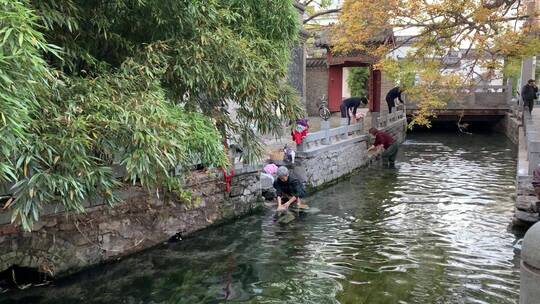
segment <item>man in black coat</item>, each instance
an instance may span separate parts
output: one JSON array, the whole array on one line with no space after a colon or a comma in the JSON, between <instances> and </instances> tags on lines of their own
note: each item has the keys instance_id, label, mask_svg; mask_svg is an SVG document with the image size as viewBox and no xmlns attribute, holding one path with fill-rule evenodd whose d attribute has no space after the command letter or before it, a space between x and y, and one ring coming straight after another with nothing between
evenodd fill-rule
<instances>
[{"instance_id":1,"label":"man in black coat","mask_svg":"<svg viewBox=\"0 0 540 304\"><path fill-rule=\"evenodd\" d=\"M395 107L395 99L398 98L399 102L403 104L404 103L401 97L401 93L404 91L398 86L396 87L395 87L388 92L386 96L386 101L388 105L388 109L390 114L392 112L392 108Z\"/></svg>"},{"instance_id":2,"label":"man in black coat","mask_svg":"<svg viewBox=\"0 0 540 304\"><path fill-rule=\"evenodd\" d=\"M535 80L531 79L530 79L526 85L522 87L521 95L524 103L524 107L528 107L529 112L531 113L532 111L533 105L537 95L538 89L538 88L535 83Z\"/></svg>"},{"instance_id":3,"label":"man in black coat","mask_svg":"<svg viewBox=\"0 0 540 304\"><path fill-rule=\"evenodd\" d=\"M365 104L364 105L368 103L368 101L366 97L351 97L344 100L343 101L341 106L340 107L341 113L341 117L344 118L348 117L348 124L350 125L351 120L351 116L354 117L356 116L357 109L361 104Z\"/></svg>"}]
</instances>

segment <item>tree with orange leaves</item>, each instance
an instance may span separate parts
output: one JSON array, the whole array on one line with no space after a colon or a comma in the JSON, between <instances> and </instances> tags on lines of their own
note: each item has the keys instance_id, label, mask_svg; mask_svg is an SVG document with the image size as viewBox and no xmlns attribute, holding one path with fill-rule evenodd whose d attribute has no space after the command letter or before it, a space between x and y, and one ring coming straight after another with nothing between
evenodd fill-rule
<instances>
[{"instance_id":1,"label":"tree with orange leaves","mask_svg":"<svg viewBox=\"0 0 540 304\"><path fill-rule=\"evenodd\" d=\"M504 63L520 61L524 57L535 55L540 46L540 41L534 34L537 28L533 9L518 0L345 0L334 34L334 52L342 52L361 51L381 59L378 66L404 86L409 99L418 103L419 111L415 114L411 126L415 124L430 126L430 119L436 115L436 110L444 107L449 100L465 87L476 85L474 79L480 66L492 78L495 70L503 70ZM460 49L464 50L463 54L470 60L468 71L460 74L445 73L446 65L444 58L452 51ZM407 38L392 44L378 45L370 44L370 39L386 29L392 29L395 33L407 35ZM392 52L405 44L412 45L406 55L399 60L391 57ZM411 74L416 76L417 81L413 86L409 80Z\"/></svg>"}]
</instances>

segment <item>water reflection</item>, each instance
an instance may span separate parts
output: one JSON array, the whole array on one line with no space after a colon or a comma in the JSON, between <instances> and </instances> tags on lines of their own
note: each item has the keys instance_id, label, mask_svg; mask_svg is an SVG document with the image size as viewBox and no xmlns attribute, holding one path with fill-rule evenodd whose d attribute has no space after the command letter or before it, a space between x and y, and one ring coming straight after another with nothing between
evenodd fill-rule
<instances>
[{"instance_id":1,"label":"water reflection","mask_svg":"<svg viewBox=\"0 0 540 304\"><path fill-rule=\"evenodd\" d=\"M278 226L269 214L252 216L235 223L199 233L188 240L154 249L111 265L105 266L59 281L53 286L4 295L0 303L220 303L226 302L235 303L517 303L519 285L518 260L513 251L514 236L506 230L512 215L515 169L515 152L502 136L478 135L457 137L440 135L414 135L403 145L398 160L398 170L371 169L309 197L311 205L320 209L320 213L308 215L287 226Z\"/></svg>"}]
</instances>

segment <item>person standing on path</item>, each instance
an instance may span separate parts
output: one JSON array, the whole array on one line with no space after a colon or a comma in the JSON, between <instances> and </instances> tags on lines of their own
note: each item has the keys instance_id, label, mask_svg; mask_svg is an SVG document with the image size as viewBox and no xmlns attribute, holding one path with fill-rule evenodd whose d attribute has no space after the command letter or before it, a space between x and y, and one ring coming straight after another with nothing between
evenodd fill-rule
<instances>
[{"instance_id":1,"label":"person standing on path","mask_svg":"<svg viewBox=\"0 0 540 304\"><path fill-rule=\"evenodd\" d=\"M540 201L540 163L533 171L533 175L532 184L534 191L537 197L538 201Z\"/></svg>"},{"instance_id":2,"label":"person standing on path","mask_svg":"<svg viewBox=\"0 0 540 304\"><path fill-rule=\"evenodd\" d=\"M522 98L524 103L523 107L528 107L529 113L531 113L533 108L534 100L536 99L538 91L538 87L536 85L535 80L531 79L530 79L525 86L523 86L521 93Z\"/></svg>"},{"instance_id":3,"label":"person standing on path","mask_svg":"<svg viewBox=\"0 0 540 304\"><path fill-rule=\"evenodd\" d=\"M348 118L348 125L350 125L351 120L351 116L355 118L356 118L356 116L357 108L361 105L359 104L364 104L364 105L368 103L368 101L366 97L351 97L344 100L343 101L340 107L341 113L341 118Z\"/></svg>"},{"instance_id":4,"label":"person standing on path","mask_svg":"<svg viewBox=\"0 0 540 304\"><path fill-rule=\"evenodd\" d=\"M389 113L391 113L393 108L395 107L395 101L396 97L399 101L399 102L403 104L404 102L401 97L401 93L404 91L398 86L393 88L389 91L388 92L386 96L386 100L388 107Z\"/></svg>"},{"instance_id":5,"label":"person standing on path","mask_svg":"<svg viewBox=\"0 0 540 304\"><path fill-rule=\"evenodd\" d=\"M379 130L375 128L370 128L369 133L375 137L375 141L372 146L368 148L368 152L374 150L384 149L382 156L383 162L383 166L387 166L389 168L395 168L395 163L396 157L398 150L398 144L396 140L389 134L383 131Z\"/></svg>"}]
</instances>

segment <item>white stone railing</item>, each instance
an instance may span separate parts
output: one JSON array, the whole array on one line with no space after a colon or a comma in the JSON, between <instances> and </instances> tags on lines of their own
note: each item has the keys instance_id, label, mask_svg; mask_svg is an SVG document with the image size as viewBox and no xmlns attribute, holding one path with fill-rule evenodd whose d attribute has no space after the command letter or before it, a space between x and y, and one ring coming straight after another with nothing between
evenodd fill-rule
<instances>
[{"instance_id":1,"label":"white stone railing","mask_svg":"<svg viewBox=\"0 0 540 304\"><path fill-rule=\"evenodd\" d=\"M342 119L341 127L330 128L328 121L321 121L321 130L316 132L310 133L305 137L300 145L297 145L297 152L305 152L313 150L339 142L351 138L360 136L364 134L363 125L363 121L361 121L356 124L351 125L347 125L347 119Z\"/></svg>"},{"instance_id":2,"label":"white stone railing","mask_svg":"<svg viewBox=\"0 0 540 304\"><path fill-rule=\"evenodd\" d=\"M528 172L531 176L533 171L540 163L540 119L538 119L536 122L534 118L539 118L538 116L534 117L526 110L523 113L523 124L526 141L527 154L529 165Z\"/></svg>"},{"instance_id":3,"label":"white stone railing","mask_svg":"<svg viewBox=\"0 0 540 304\"><path fill-rule=\"evenodd\" d=\"M405 110L399 110L392 113L390 113L385 116L381 116L377 121L377 128L381 129L386 127L392 124L393 123L398 121L404 118L405 114Z\"/></svg>"}]
</instances>

